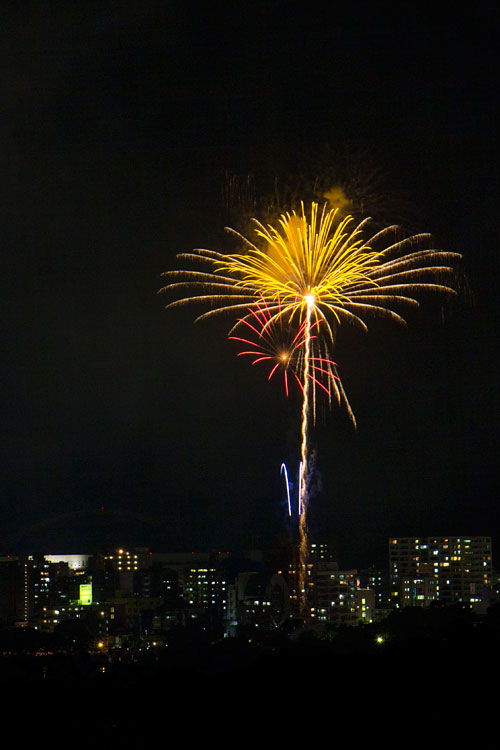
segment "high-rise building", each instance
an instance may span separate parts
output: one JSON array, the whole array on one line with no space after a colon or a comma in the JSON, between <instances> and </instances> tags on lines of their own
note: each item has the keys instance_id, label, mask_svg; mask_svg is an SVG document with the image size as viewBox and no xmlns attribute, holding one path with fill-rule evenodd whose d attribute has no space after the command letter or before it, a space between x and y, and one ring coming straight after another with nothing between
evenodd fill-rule
<instances>
[{"instance_id":1,"label":"high-rise building","mask_svg":"<svg viewBox=\"0 0 500 750\"><path fill-rule=\"evenodd\" d=\"M197 608L217 611L224 617L227 609L227 585L225 572L211 565L205 566L192 565L187 572L184 585L183 596L185 603Z\"/></svg>"},{"instance_id":2,"label":"high-rise building","mask_svg":"<svg viewBox=\"0 0 500 750\"><path fill-rule=\"evenodd\" d=\"M45 559L43 555L28 555L20 557L19 561L21 576L21 597L22 605L21 622L27 624L47 601L50 583L50 565Z\"/></svg>"},{"instance_id":3,"label":"high-rise building","mask_svg":"<svg viewBox=\"0 0 500 750\"><path fill-rule=\"evenodd\" d=\"M134 575L138 571L151 566L151 554L147 548L136 548L133 550L128 550L121 548L114 552L104 556L104 570L109 573L113 572L118 575L119 587L123 590L130 593L134 592Z\"/></svg>"},{"instance_id":4,"label":"high-rise building","mask_svg":"<svg viewBox=\"0 0 500 750\"><path fill-rule=\"evenodd\" d=\"M359 571L360 586L374 591L375 595L375 604L376 608L379 613L388 612L391 607L391 590L389 570L381 569L373 566Z\"/></svg>"},{"instance_id":5,"label":"high-rise building","mask_svg":"<svg viewBox=\"0 0 500 750\"><path fill-rule=\"evenodd\" d=\"M290 613L288 585L284 576L279 572L272 574L252 571L239 573L236 577L235 583L228 586L227 627L227 633L235 634L238 625L242 625L272 629L283 623Z\"/></svg>"},{"instance_id":6,"label":"high-rise building","mask_svg":"<svg viewBox=\"0 0 500 750\"><path fill-rule=\"evenodd\" d=\"M449 604L460 602L476 603L481 601L483 589L491 584L492 576L492 556L491 537L410 537L390 538L389 543L389 557L393 606L397 607L414 606L427 606L433 601Z\"/></svg>"},{"instance_id":7,"label":"high-rise building","mask_svg":"<svg viewBox=\"0 0 500 750\"><path fill-rule=\"evenodd\" d=\"M375 593L367 588L361 588L357 570L339 570L338 564L334 561L332 551L327 543L312 543L309 548L309 556L306 564L305 579L306 606L310 620L319 623L354 626L362 622L369 622L373 620L375 605ZM292 612L297 615L300 611L300 599L298 585L299 562L297 557L291 562L289 570L290 602Z\"/></svg>"},{"instance_id":8,"label":"high-rise building","mask_svg":"<svg viewBox=\"0 0 500 750\"><path fill-rule=\"evenodd\" d=\"M359 619L357 592L358 584L357 570L340 571L336 562L320 561L312 564L311 577L311 586L309 592L309 606L311 618L321 621L345 625L354 625L358 623Z\"/></svg>"}]
</instances>

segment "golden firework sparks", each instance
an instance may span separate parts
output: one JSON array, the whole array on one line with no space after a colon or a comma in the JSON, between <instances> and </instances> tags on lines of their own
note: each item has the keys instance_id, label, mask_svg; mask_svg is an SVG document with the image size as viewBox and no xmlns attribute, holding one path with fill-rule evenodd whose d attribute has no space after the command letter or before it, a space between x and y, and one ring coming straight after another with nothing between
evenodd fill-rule
<instances>
[{"instance_id":1,"label":"golden firework sparks","mask_svg":"<svg viewBox=\"0 0 500 750\"><path fill-rule=\"evenodd\" d=\"M438 283L437 279L452 279L453 269L449 264L460 258L460 254L431 249L413 249L429 238L428 234L415 235L386 245L387 239L395 234L397 227L392 226L378 232L365 242L362 236L370 220L364 220L353 228L353 219L350 215L335 224L338 209L318 211L318 203L312 203L309 220L303 205L300 214L294 211L282 215L277 228L254 221L256 234L262 248L232 229L228 230L243 241L249 252L238 254L224 254L205 249L179 254L179 258L210 265L211 271L168 271L164 274L171 282L159 291L177 292L185 288L189 294L168 304L167 308L195 302L210 304L211 309L199 316L198 320L225 312L238 313L263 299L274 315L298 315L301 323L305 318L310 303L314 319L322 319L333 343L334 338L331 323L350 322L367 331L365 318L373 314L404 322L402 315L392 308L418 306L417 293L424 291L455 292L450 283ZM382 250L375 249L383 243Z\"/></svg>"}]
</instances>

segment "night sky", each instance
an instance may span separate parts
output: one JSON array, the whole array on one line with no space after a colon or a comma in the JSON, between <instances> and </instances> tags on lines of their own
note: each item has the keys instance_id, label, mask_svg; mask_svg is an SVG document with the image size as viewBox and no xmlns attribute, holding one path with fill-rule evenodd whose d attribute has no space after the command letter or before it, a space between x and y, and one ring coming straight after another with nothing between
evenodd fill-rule
<instances>
[{"instance_id":1,"label":"night sky","mask_svg":"<svg viewBox=\"0 0 500 750\"><path fill-rule=\"evenodd\" d=\"M342 567L385 563L389 535L486 534L500 544L497 481L498 270L497 43L494 14L480 5L445 17L401 5L333 4L329 11L276 2L206 4L144 0L131 2L21 4L2 11L3 78L1 152L3 403L0 551L91 552L100 545L143 545L155 550L232 548L280 544L289 536L279 464L298 464L300 398L286 399L280 384L236 357L227 319L192 324L199 307L164 311L168 298L157 295L163 270L184 267L174 256L193 247L230 248L223 229L228 220L228 174L272 183L274 174L286 182L340 148L381 167L411 207L412 227L433 233L438 247L463 253L466 278L455 301L428 299L406 328L376 321L367 336L343 327L334 357L359 424L355 432L343 412L321 410L315 432L317 493L311 502L311 532L318 541L332 541Z\"/></svg>"}]
</instances>

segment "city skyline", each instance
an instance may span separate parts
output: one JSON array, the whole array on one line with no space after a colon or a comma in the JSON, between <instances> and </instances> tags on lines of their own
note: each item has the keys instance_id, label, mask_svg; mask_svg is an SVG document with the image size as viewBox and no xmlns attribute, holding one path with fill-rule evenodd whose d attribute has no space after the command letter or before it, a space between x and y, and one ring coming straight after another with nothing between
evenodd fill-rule
<instances>
[{"instance_id":1,"label":"city skyline","mask_svg":"<svg viewBox=\"0 0 500 750\"><path fill-rule=\"evenodd\" d=\"M121 548L92 554L0 556L0 620L3 628L29 626L50 633L64 622L93 619L94 637L119 645L142 636L142 617L146 617L145 643L161 640L165 632L195 620L203 614L217 617L211 625L224 629L225 637L237 636L241 627L251 626L270 630L303 627L301 587L299 548L284 555L277 550L175 552L153 552L145 548ZM406 608L463 605L480 617L487 616L489 607L498 603L498 573L493 569L491 537L451 537L401 537L388 540L388 566L383 568L347 569L336 561L332 548L327 543L310 543L305 581L308 603L307 624L356 626L384 620L392 613Z\"/></svg>"}]
</instances>

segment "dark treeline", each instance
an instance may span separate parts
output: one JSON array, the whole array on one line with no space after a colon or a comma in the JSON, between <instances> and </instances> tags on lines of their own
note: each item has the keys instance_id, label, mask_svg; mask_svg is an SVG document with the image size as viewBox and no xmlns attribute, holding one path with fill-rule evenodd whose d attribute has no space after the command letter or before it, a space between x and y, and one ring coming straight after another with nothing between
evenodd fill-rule
<instances>
[{"instance_id":1,"label":"dark treeline","mask_svg":"<svg viewBox=\"0 0 500 750\"><path fill-rule=\"evenodd\" d=\"M456 605L449 607L411 608L394 613L380 623L354 627L331 628L320 633L291 622L281 630L262 632L241 630L237 637L224 638L204 630L203 635L187 629L172 630L162 648L111 650L105 653L85 650L83 639L70 649L57 649L63 641L57 633L49 635L26 629L0 631L0 686L5 697L4 706L15 708L21 699L28 719L25 734L39 739L40 728L61 731L83 730L78 739L85 746L90 732L100 748L107 740L143 742L156 739L159 730L167 732L183 717L191 722L181 730L199 741L223 731L214 722L226 721L228 716L244 717L259 711L281 711L280 732L293 734L294 705L307 713L309 723L327 730L336 716L356 722L360 712L370 723L357 726L356 732L373 731L373 722L392 715L392 711L423 711L428 719L435 715L442 723L434 725L434 739L460 731L456 722L442 722L442 695L452 692L455 710L479 700L487 716L490 694L487 678L500 656L500 605L492 606L485 617L479 618L466 606Z\"/></svg>"}]
</instances>

